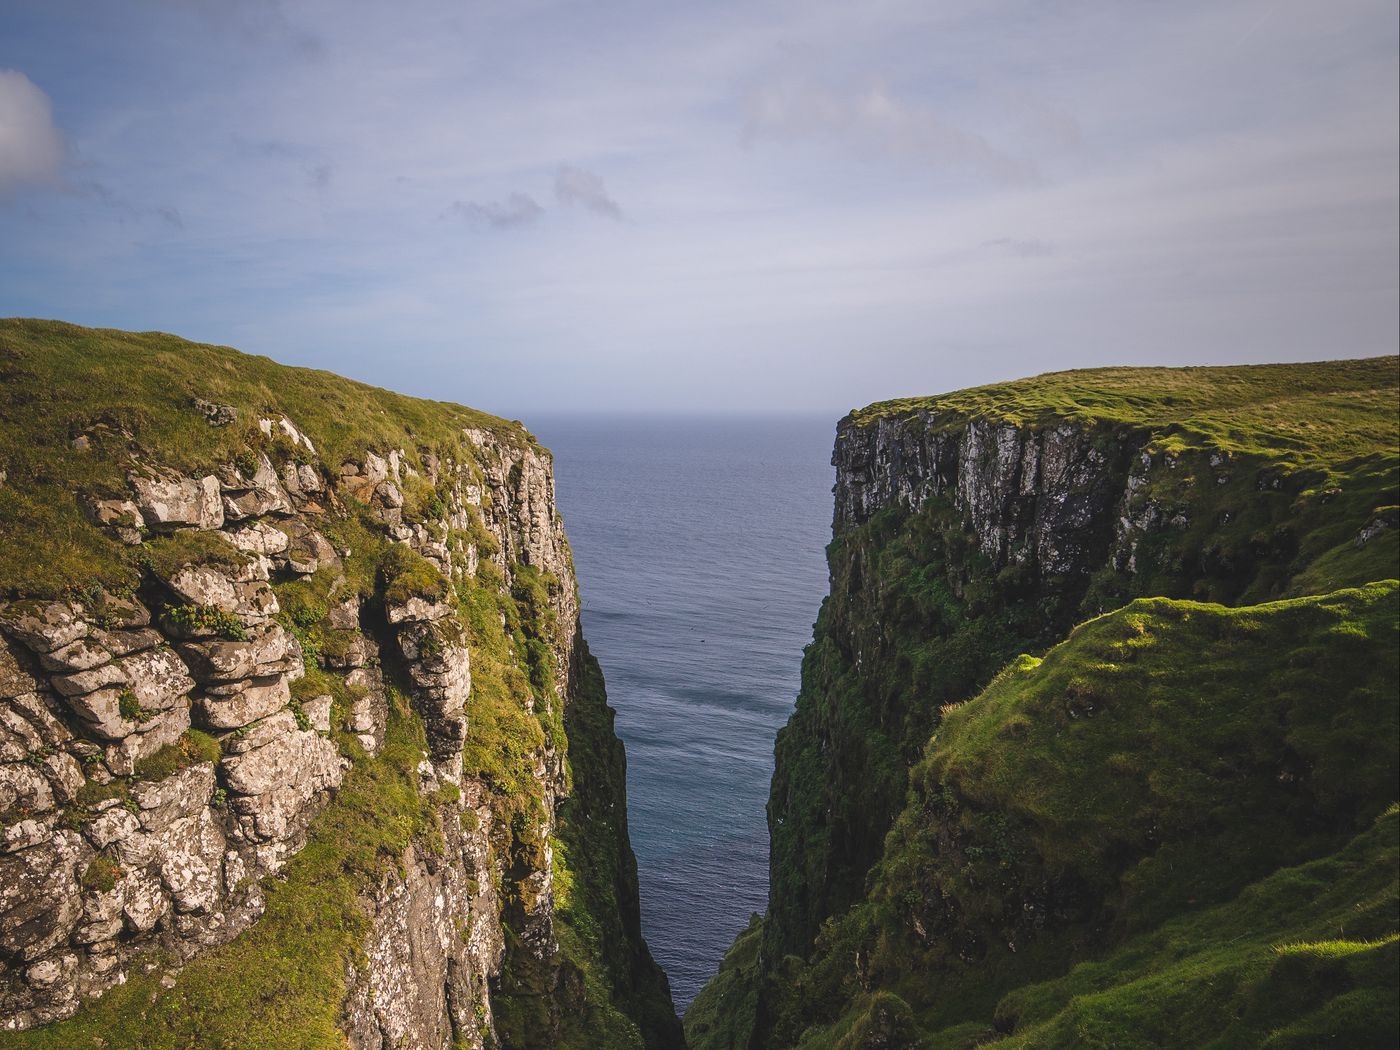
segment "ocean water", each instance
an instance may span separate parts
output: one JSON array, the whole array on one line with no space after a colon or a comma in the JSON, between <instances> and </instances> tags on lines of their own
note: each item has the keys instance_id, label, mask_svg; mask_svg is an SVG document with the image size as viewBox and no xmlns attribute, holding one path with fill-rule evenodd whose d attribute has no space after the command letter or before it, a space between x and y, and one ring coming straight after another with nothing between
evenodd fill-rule
<instances>
[{"instance_id":1,"label":"ocean water","mask_svg":"<svg viewBox=\"0 0 1400 1050\"><path fill-rule=\"evenodd\" d=\"M678 1009L683 1012L752 913L767 906L767 840L765 812L776 732L789 717L799 683L800 660L827 585L824 548L830 538L833 420L532 418L533 432L555 453L558 502L570 537L581 587L585 635L604 672L619 734L627 747L630 834L638 860L644 930L652 952L669 976Z\"/></svg>"}]
</instances>

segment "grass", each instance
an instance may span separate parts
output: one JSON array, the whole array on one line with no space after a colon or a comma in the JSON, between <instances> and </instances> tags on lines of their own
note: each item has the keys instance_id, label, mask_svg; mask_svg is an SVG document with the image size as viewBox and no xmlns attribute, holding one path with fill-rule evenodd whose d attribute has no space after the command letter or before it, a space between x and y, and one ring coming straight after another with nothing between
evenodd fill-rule
<instances>
[{"instance_id":1,"label":"grass","mask_svg":"<svg viewBox=\"0 0 1400 1050\"><path fill-rule=\"evenodd\" d=\"M354 498L326 502L313 523L342 554L343 564L302 579L276 579L280 621L301 643L308 667L293 687L293 711L305 728L304 700L331 694L333 735L353 765L331 804L315 819L307 846L263 886L268 907L259 921L232 942L184 965L170 990L159 979L180 964L155 952L128 979L63 1022L25 1033L0 1033L0 1047L338 1047L347 966L357 963L367 926L362 897L415 840L429 848L442 841L440 819L458 817L456 788L422 799L415 771L428 744L383 619L386 607L416 597L449 602L470 652L472 677L464 773L489 787L509 954L493 1001L506 1045L592 1046L601 1032L615 1045L665 1045L676 1025L664 979L640 941L635 868L626 835L623 759L596 665L591 664L568 713L556 689L554 600L563 583L526 565L510 566L511 587L491 558L499 547L476 511L463 532L446 532L440 520L454 494L408 475L405 513L459 550L474 542L483 560L470 578L461 556L452 580L406 546L391 543L382 524ZM104 593L129 594L148 574L167 575L190 563L236 565L245 557L215 534L183 531L127 548L84 520L80 498L124 496L126 468L138 459L204 475L224 461L250 469L261 452L280 462L312 463L329 475L367 451L405 450L410 467L432 456L481 480L478 452L460 435L463 427L486 428L508 446L534 445L522 426L454 405L407 398L333 376L155 333L131 334L38 321L0 321L0 528L0 597L75 596L102 622ZM331 604L350 593L361 597L391 685L389 725L382 753L371 759L343 726L353 691L318 658L344 650L350 639L325 624ZM530 875L546 863L541 762L564 763L564 787L576 789L556 824L557 927L563 954L538 972L511 926L538 904ZM138 767L137 777L160 778L196 761L218 760L217 742L194 730ZM243 626L213 609L177 605L163 613L187 630L239 637ZM316 453L259 432L256 418L286 414L315 443ZM129 801L127 777L85 786L74 814L108 797ZM235 406L237 422L211 428L193 399ZM511 995L540 977L535 1001ZM116 877L103 863L90 874L98 885Z\"/></svg>"},{"instance_id":2,"label":"grass","mask_svg":"<svg viewBox=\"0 0 1400 1050\"><path fill-rule=\"evenodd\" d=\"M1360 546L1356 538L1370 522L1391 520L1400 478L1400 438L1397 434L1397 359L1215 369L1111 369L1060 373L935 397L884 402L851 414L844 426L891 425L916 444L929 432L954 434L976 418L1041 429L1068 420L1087 429L1086 441L1104 456L1105 488L1113 494L1124 491L1139 448L1150 452L1151 463L1129 509L1157 504L1167 522L1144 531L1131 573L1110 561L1114 505L1083 533L1089 554L1077 573L1051 577L1034 562L995 564L982 554L949 493L926 499L917 513L890 506L859 526L839 531L828 550L832 598L824 605L803 664L803 683L793 719L779 735L769 818L772 849L770 907L764 929L766 959L806 954L821 923L863 897L866 873L883 851L885 834L903 802L907 774L938 724L942 705L975 695L1017 652L1043 653L1079 622L1139 597L1159 595L1236 605L1318 593L1400 576L1400 530L1393 526Z\"/></svg>"},{"instance_id":3,"label":"grass","mask_svg":"<svg viewBox=\"0 0 1400 1050\"><path fill-rule=\"evenodd\" d=\"M0 468L8 475L0 488L0 596L58 596L96 581L113 588L135 586L138 557L84 519L78 502L81 497L115 498L127 496L126 472L137 452L145 462L203 474L220 462L246 462L257 452L268 452L275 462L312 459L328 473L369 451L405 450L410 465L421 467L421 452L461 453L463 427L483 428L513 446L534 442L521 426L459 405L406 397L321 371L286 366L228 348L190 342L171 335L85 328L54 321L0 318ZM315 457L279 435L268 439L257 426L259 416L289 417L316 445ZM212 427L193 405L196 398L237 407L238 419L226 427ZM74 448L73 440L86 435L88 449Z\"/></svg>"},{"instance_id":4,"label":"grass","mask_svg":"<svg viewBox=\"0 0 1400 1050\"><path fill-rule=\"evenodd\" d=\"M936 396L889 400L851 412L849 419L858 426L918 413L933 427L955 427L970 416L1038 428L1064 421L1086 425L1152 431L1160 448L1178 454L1189 448L1209 448L1237 454L1282 458L1299 465L1340 461L1396 445L1395 407L1400 386L1400 358L1394 356L1344 361L1217 367L1157 368L1122 367L1058 372Z\"/></svg>"},{"instance_id":5,"label":"grass","mask_svg":"<svg viewBox=\"0 0 1400 1050\"><path fill-rule=\"evenodd\" d=\"M910 779L910 792L861 903L822 931L813 958L786 985L772 1046L837 1047L869 1008L865 993L884 990L906 1004L920 1032L994 1030L1024 1013L999 1005L1013 990L1065 973L1080 960L1109 958L1096 972L1104 981L1131 983L1112 960L1118 947L1226 902L1273 873L1342 848L1392 805L1397 775L1400 590L1394 582L1239 609L1169 599L1144 599L1083 625L1044 657L1014 660L976 699L950 708ZM1145 984L1122 996L1165 1024L1176 1009L1158 957L1140 970ZM1392 984L1385 996L1373 990L1359 1023L1369 1031L1387 1030L1396 995ZM1025 1045L1164 1045L1133 1041L1142 1023L1125 1021L1098 1042L1030 1039ZM1356 897L1350 905L1390 919L1364 927L1365 938L1394 934L1393 862L1389 911ZM1197 953L1217 951L1212 932L1229 925L1217 920L1199 923ZM1285 936L1288 923L1255 928L1253 947ZM1362 927L1339 927L1347 941Z\"/></svg>"}]
</instances>

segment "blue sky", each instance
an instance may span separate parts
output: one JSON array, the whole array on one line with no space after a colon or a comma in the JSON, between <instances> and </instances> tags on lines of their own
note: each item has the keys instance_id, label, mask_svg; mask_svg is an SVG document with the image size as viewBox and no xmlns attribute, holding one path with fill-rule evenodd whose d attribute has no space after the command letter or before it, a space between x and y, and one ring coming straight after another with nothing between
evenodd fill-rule
<instances>
[{"instance_id":1,"label":"blue sky","mask_svg":"<svg viewBox=\"0 0 1400 1050\"><path fill-rule=\"evenodd\" d=\"M1054 369L1104 364L1294 360L1393 353L1397 345L1400 152L1396 4L1364 0L1174 3L893 0L718 3L350 2L343 0L4 0L0 5L0 314L57 317L86 324L169 331L515 416L562 410L840 412L878 398L925 393Z\"/></svg>"}]
</instances>

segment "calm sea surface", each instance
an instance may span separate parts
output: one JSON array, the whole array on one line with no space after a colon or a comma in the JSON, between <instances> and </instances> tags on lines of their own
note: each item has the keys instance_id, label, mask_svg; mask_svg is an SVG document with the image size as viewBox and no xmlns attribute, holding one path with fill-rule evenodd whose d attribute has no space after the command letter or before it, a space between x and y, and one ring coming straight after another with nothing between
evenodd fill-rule
<instances>
[{"instance_id":1,"label":"calm sea surface","mask_svg":"<svg viewBox=\"0 0 1400 1050\"><path fill-rule=\"evenodd\" d=\"M530 420L535 434L555 453L558 496L580 578L585 636L603 668L620 735L627 746L630 833L639 866L644 930L652 952L669 975L678 1010L684 1011L752 912L765 910L767 887L766 805L775 731L787 721L798 687L801 655L827 587L824 548L830 536L833 420L547 418Z\"/></svg>"}]
</instances>

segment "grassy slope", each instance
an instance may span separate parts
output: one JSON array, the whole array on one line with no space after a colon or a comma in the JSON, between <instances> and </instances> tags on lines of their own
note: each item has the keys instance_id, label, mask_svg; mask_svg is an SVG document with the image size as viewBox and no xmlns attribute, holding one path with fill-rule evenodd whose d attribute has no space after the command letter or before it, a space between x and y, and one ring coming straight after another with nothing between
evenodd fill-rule
<instances>
[{"instance_id":1,"label":"grassy slope","mask_svg":"<svg viewBox=\"0 0 1400 1050\"><path fill-rule=\"evenodd\" d=\"M911 778L910 799L890 835L865 901L823 931L813 963L797 973L778 1045L799 1041L811 1048L863 1045L860 1030L891 1026L912 1040L943 1032L932 1045L965 1045L973 1036L1030 1024L1044 1026L1038 1034L1013 1033L1030 1046L1080 1046L1084 989L1103 994L1091 1010L1097 1045L1151 1045L1151 1031L1177 1033L1167 1041L1186 1046L1238 1008L1248 1019L1234 1045L1256 1045L1246 1028L1277 1024L1255 1000L1281 993L1255 987L1272 945L1285 940L1383 940L1397 935L1392 836L1360 840L1363 894L1344 883L1322 895L1316 911L1280 923L1273 895L1297 901L1296 877L1283 875L1225 906L1249 884L1344 847L1394 802L1397 769L1397 584L1391 583L1241 609L1149 598L1083 625L1042 660L1025 657L1009 666L979 697L950 711ZM1355 1029L1377 1039L1393 1036L1396 1005L1385 945L1301 949L1284 966L1327 968L1313 957L1354 954L1349 978L1314 988L1311 1007L1352 1014ZM1213 1012L1181 1016L1182 986L1205 986L1215 971L1227 975L1207 998ZM1312 887L1322 871L1350 871L1341 861L1314 869ZM1357 920L1330 927L1328 917L1346 914ZM1046 987L1022 988L1069 972Z\"/></svg>"},{"instance_id":2,"label":"grassy slope","mask_svg":"<svg viewBox=\"0 0 1400 1050\"><path fill-rule=\"evenodd\" d=\"M471 456L459 433L463 427L487 428L515 445L534 441L522 427L458 405L407 398L335 376L162 335L86 329L56 322L0 320L0 467L9 475L0 489L0 595L85 595L95 581L118 589L136 583L141 559L201 557L205 536L188 532L123 549L82 518L74 494L123 495L127 440L81 452L69 438L102 420L124 428L149 461L198 471L270 445L256 428L257 416L285 413L314 441L322 464L334 471L347 456L403 448L413 464L424 451L461 460ZM416 800L413 771L422 753L422 727L405 703L396 705L384 754L369 762L348 734L339 742L356 764L332 806L317 821L312 842L269 887L269 911L247 935L185 968L174 990L165 993L144 976L85 1006L73 1020L23 1035L0 1034L0 1046L90 1045L101 1034L109 1047L343 1046L335 1025L343 995L344 962L354 956L366 926L354 898L417 836L432 843L439 811ZM546 641L557 630L548 606L549 589L560 585L525 566L515 566L516 585L509 589L491 561L493 538L475 521L471 537L484 555L476 577L446 581L422 558L388 540L379 524L349 508L317 522L338 548L353 550L343 573L372 605L393 589L452 593L471 653L473 679L464 770L494 791L502 855L526 867L543 862L543 843L528 830L538 824L541 802L533 765L546 742L569 751L573 777L590 789L593 809L621 807L620 743L612 735L600 677L568 714L557 700L529 702L553 690L553 668ZM559 857L562 883L580 888L560 905L559 924L564 957L584 987L572 1004L564 1046L587 1046L587 1029L637 1033L636 1014L648 1035L675 1026L663 977L643 948L625 982L577 928L614 930L623 920L611 912L619 891L596 889L605 879L636 888L625 822L594 837L585 821L566 811L559 824L570 850ZM335 573L276 585L287 625L313 653L336 637L322 628ZM342 707L349 697L339 677L314 667L293 688L298 696L332 692ZM540 1018L505 998L499 1018L528 1042ZM192 406L195 397L238 408L237 423L213 429ZM581 733L576 752L566 737L564 721L571 718ZM508 878L502 888L508 903L517 889Z\"/></svg>"},{"instance_id":3,"label":"grassy slope","mask_svg":"<svg viewBox=\"0 0 1400 1050\"><path fill-rule=\"evenodd\" d=\"M1400 357L1297 364L1176 368L1111 368L1058 372L931 397L897 399L878 403L851 413L858 426L919 411L951 420L970 416L1033 426L1068 421L1083 425L1106 424L1161 432L1166 449L1206 446L1232 452L1291 458L1300 464L1367 454L1394 441L1395 390L1400 382Z\"/></svg>"},{"instance_id":4,"label":"grassy slope","mask_svg":"<svg viewBox=\"0 0 1400 1050\"><path fill-rule=\"evenodd\" d=\"M81 493L104 497L127 496L124 428L154 463L199 471L273 444L257 430L257 417L287 415L312 439L322 462L334 472L347 456L403 448L414 463L421 448L446 453L461 449L461 427L487 428L515 444L531 440L522 427L460 405L410 398L321 371L290 367L225 347L193 343L171 335L85 328L54 321L0 318L0 468L9 476L0 487L0 595L50 596L95 581L121 586L135 582L130 553L84 520L75 497ZM192 404L195 397L238 408L238 420L227 427L212 428ZM96 434L92 452L73 450L70 440L83 432Z\"/></svg>"}]
</instances>

